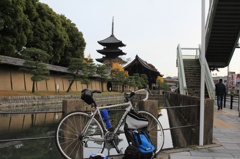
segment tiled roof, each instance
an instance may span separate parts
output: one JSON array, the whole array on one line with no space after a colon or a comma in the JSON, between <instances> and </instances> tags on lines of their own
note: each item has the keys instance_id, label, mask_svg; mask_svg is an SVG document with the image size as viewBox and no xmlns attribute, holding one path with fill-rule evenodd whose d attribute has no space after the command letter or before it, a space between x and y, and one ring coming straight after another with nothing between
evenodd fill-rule
<instances>
[{"instance_id":1,"label":"tiled roof","mask_svg":"<svg viewBox=\"0 0 240 159\"><path fill-rule=\"evenodd\" d=\"M135 59L130 63L126 66L125 65L124 69L128 69L127 68L132 66L135 62L135 61L139 61L139 63L141 63L143 67L145 67L147 69L157 73L162 76L156 68L151 64L150 64L143 60L137 55L136 55Z\"/></svg>"},{"instance_id":2,"label":"tiled roof","mask_svg":"<svg viewBox=\"0 0 240 159\"><path fill-rule=\"evenodd\" d=\"M23 66L23 64L25 60L17 58L15 58L7 56L0 55L1 62L0 63L1 64L11 65L16 66ZM47 64L47 66L50 71L61 72L66 73L70 73L67 71L67 67L58 66L49 64Z\"/></svg>"}]
</instances>

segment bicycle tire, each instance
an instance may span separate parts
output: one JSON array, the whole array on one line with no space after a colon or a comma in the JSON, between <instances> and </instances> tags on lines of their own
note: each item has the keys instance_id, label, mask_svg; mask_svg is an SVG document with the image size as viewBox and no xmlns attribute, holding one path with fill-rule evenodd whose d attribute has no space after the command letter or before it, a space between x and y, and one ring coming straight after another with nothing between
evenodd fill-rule
<instances>
[{"instance_id":1,"label":"bicycle tire","mask_svg":"<svg viewBox=\"0 0 240 159\"><path fill-rule=\"evenodd\" d=\"M156 154L159 153L162 148L164 144L164 132L161 124L157 118L149 112L147 111L138 111L139 114L144 117L147 118L149 123L147 128L150 139L153 143L154 147L155 145L156 150L155 152Z\"/></svg>"},{"instance_id":2,"label":"bicycle tire","mask_svg":"<svg viewBox=\"0 0 240 159\"><path fill-rule=\"evenodd\" d=\"M60 152L65 158L70 159L75 158L73 159L83 158L87 158L91 155L89 154L95 154L100 153L104 150L105 143L100 141L96 142L97 141L91 141L83 142L87 139L84 137L88 136L103 137L104 135L102 127L100 123L94 117L92 121L91 120L90 126L88 129L87 134L83 135L82 132L83 129L91 118L88 113L80 112L74 112L67 115L63 118L61 120L56 130L56 134L55 136L57 148L58 148Z\"/></svg>"}]
</instances>

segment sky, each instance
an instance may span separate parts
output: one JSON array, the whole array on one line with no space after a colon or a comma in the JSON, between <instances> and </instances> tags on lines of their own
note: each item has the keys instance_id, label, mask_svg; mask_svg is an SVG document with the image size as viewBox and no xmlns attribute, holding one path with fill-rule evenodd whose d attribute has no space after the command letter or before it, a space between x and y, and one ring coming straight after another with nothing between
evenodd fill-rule
<instances>
[{"instance_id":1,"label":"sky","mask_svg":"<svg viewBox=\"0 0 240 159\"><path fill-rule=\"evenodd\" d=\"M70 0L66 1L54 0L38 0L41 2L46 4L56 12L56 13L64 15L73 22L82 33L86 42L85 57L90 54L96 64L100 64L94 59L102 58L103 55L95 51L104 48L97 41L103 40L111 35L112 29L112 20L114 16L114 33L115 37L123 42L127 46L119 48L127 54L121 57L130 61L134 60L136 55L152 65L165 77L178 75L176 64L176 51L179 44L183 48L197 48L201 42L201 0ZM229 71L240 72L240 64L237 59L240 59L240 50L236 50L233 56L229 67ZM217 72L213 72L213 76L222 76L227 75L227 67ZM206 0L206 13L208 10L208 0Z\"/></svg>"}]
</instances>

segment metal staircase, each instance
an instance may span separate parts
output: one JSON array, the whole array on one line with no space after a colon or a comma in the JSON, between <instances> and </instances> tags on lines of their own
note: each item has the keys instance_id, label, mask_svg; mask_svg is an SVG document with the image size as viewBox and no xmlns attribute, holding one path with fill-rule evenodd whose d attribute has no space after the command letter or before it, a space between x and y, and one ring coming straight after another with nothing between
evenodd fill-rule
<instances>
[{"instance_id":1,"label":"metal staircase","mask_svg":"<svg viewBox=\"0 0 240 159\"><path fill-rule=\"evenodd\" d=\"M177 62L179 82L179 86L180 94L183 94L193 96L200 97L201 69L201 61L207 59L200 59L200 49L198 48L181 48L179 44L178 46L177 57ZM215 86L207 63L206 62L205 69L205 98L209 98L214 99L215 97Z\"/></svg>"}]
</instances>

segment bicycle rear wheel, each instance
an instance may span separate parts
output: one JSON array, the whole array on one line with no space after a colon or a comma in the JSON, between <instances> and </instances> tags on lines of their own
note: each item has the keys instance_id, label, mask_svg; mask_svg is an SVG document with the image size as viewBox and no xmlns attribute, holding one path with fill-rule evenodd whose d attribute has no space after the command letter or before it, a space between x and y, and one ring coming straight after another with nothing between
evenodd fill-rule
<instances>
[{"instance_id":1,"label":"bicycle rear wheel","mask_svg":"<svg viewBox=\"0 0 240 159\"><path fill-rule=\"evenodd\" d=\"M92 120L90 124L89 121L90 123L90 118L89 114L82 112L74 112L67 115L63 118L61 120L57 128L55 137L56 139L56 143L59 150L63 156L69 159L73 159L88 158L90 154L95 154L100 153L103 151L104 147L104 141L97 141L89 140L89 137L103 138L104 136L103 130L99 122L94 118ZM90 125L85 132L83 135L83 131L84 129L88 122Z\"/></svg>"},{"instance_id":2,"label":"bicycle rear wheel","mask_svg":"<svg viewBox=\"0 0 240 159\"><path fill-rule=\"evenodd\" d=\"M150 113L146 111L138 111L139 114L144 117L147 118L149 123L147 128L148 132L149 135L152 142L156 149L156 154L162 149L164 142L164 132L161 124L157 118Z\"/></svg>"}]
</instances>

